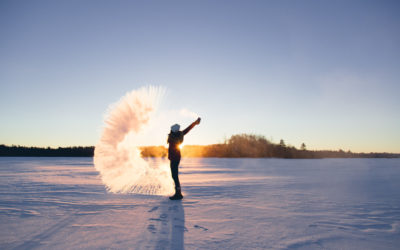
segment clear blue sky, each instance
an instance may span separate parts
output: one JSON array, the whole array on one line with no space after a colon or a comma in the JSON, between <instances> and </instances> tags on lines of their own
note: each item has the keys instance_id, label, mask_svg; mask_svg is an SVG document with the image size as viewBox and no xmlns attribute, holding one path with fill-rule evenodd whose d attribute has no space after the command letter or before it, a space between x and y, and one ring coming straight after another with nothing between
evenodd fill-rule
<instances>
[{"instance_id":1,"label":"clear blue sky","mask_svg":"<svg viewBox=\"0 0 400 250\"><path fill-rule=\"evenodd\" d=\"M200 114L204 122L186 140L186 144L205 144L221 142L224 138L237 133L252 133L264 135L277 143L281 138L298 148L303 141L311 149L341 149L356 151L400 152L400 1L163 1L12 1L2 0L0 6L0 144L49 146L94 145L98 140L104 112L109 104L117 100L128 91L147 84L164 86L169 90L164 103L166 108L186 108Z\"/></svg>"}]
</instances>

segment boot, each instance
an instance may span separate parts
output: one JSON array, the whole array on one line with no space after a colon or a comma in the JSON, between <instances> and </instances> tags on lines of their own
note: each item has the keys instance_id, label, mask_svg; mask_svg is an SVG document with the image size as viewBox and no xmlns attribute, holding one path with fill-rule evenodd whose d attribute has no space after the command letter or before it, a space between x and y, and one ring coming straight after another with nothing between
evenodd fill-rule
<instances>
[{"instance_id":1,"label":"boot","mask_svg":"<svg viewBox=\"0 0 400 250\"><path fill-rule=\"evenodd\" d=\"M175 194L172 196L168 198L171 200L180 200L184 197L183 196L181 193L181 189L180 187L176 187L175 190Z\"/></svg>"}]
</instances>

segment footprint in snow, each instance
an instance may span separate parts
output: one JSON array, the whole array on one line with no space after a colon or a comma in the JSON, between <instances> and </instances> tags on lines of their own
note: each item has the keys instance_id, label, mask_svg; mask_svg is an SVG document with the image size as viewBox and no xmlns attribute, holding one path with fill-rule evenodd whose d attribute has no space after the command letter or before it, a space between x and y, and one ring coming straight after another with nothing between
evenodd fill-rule
<instances>
[{"instance_id":1,"label":"footprint in snow","mask_svg":"<svg viewBox=\"0 0 400 250\"><path fill-rule=\"evenodd\" d=\"M147 230L152 233L156 233L156 229L154 225L153 224L149 224L151 225L148 225Z\"/></svg>"},{"instance_id":2,"label":"footprint in snow","mask_svg":"<svg viewBox=\"0 0 400 250\"><path fill-rule=\"evenodd\" d=\"M181 230L185 232L188 232L188 229L185 227L181 225L175 225L174 227Z\"/></svg>"},{"instance_id":3,"label":"footprint in snow","mask_svg":"<svg viewBox=\"0 0 400 250\"><path fill-rule=\"evenodd\" d=\"M194 225L194 228L201 229L204 231L208 231L208 229L204 227L198 225Z\"/></svg>"},{"instance_id":4,"label":"footprint in snow","mask_svg":"<svg viewBox=\"0 0 400 250\"><path fill-rule=\"evenodd\" d=\"M152 212L157 210L157 209L160 207L156 206L152 208L147 212Z\"/></svg>"}]
</instances>

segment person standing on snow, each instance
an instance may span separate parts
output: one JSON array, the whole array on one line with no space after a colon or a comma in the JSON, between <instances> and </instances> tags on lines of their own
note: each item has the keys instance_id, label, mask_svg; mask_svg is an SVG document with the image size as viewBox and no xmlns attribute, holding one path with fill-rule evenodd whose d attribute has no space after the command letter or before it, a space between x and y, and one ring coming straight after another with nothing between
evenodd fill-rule
<instances>
[{"instance_id":1,"label":"person standing on snow","mask_svg":"<svg viewBox=\"0 0 400 250\"><path fill-rule=\"evenodd\" d=\"M178 124L171 126L171 131L168 137L168 141L169 146L168 153L168 158L170 161L170 165L172 177L174 181L175 187L175 194L169 198L172 200L179 200L183 198L183 196L181 192L181 188L178 175L178 168L181 158L181 154L179 146L183 141L185 135L196 125L200 124L200 117L184 130L180 132L180 125Z\"/></svg>"}]
</instances>

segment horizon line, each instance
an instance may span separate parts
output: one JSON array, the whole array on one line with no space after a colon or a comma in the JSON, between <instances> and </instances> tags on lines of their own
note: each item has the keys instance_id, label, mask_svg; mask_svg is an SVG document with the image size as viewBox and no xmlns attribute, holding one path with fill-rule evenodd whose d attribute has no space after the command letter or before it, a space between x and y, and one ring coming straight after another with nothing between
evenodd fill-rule
<instances>
[{"instance_id":1,"label":"horizon line","mask_svg":"<svg viewBox=\"0 0 400 250\"><path fill-rule=\"evenodd\" d=\"M395 152L373 151L367 152L363 151L363 152L359 151L345 150L340 148L336 149L310 149L306 148L306 151L340 151L349 152L357 154L400 154L400 152ZM95 148L97 146L93 145L89 145L83 146L84 145L66 146L30 146L11 144L12 145L0 144L0 146L13 147L17 147L36 148L51 149L66 148L83 147L83 148L87 147L91 147ZM183 147L190 146L207 146L223 144L225 143L214 143L212 144L184 144ZM138 148L145 147L162 147L169 148L164 145L139 145L137 146ZM296 147L292 145L289 144L285 146L290 148L292 147L298 150L301 150ZM279 143L270 143L272 144L279 145Z\"/></svg>"}]
</instances>

